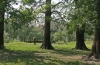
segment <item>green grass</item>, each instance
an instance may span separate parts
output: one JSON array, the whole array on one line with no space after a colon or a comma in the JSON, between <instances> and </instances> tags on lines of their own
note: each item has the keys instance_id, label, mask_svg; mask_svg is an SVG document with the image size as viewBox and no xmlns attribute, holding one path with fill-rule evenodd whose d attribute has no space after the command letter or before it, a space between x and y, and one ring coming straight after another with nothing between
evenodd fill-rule
<instances>
[{"instance_id":1,"label":"green grass","mask_svg":"<svg viewBox=\"0 0 100 65\"><path fill-rule=\"evenodd\" d=\"M42 43L37 43L37 45L35 45L32 43L16 42L13 42L9 43L5 43L5 45L6 49L4 50L0 50L0 65L90 65L89 63L85 62L80 59L74 59L75 57L89 54L90 51L84 51L72 49L73 48L75 47L75 42L71 42L66 45L67 44L52 44L55 49L56 50L50 50L42 49L40 48L41 44ZM89 48L90 48L91 40L90 42L86 42ZM73 57L70 59L66 58L68 57Z\"/></svg>"}]
</instances>

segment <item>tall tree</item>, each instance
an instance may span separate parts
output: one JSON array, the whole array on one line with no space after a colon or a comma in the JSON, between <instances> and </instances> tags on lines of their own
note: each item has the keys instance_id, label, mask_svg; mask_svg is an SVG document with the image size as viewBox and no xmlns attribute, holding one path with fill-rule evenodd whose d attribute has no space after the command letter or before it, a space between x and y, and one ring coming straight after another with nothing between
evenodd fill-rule
<instances>
[{"instance_id":1,"label":"tall tree","mask_svg":"<svg viewBox=\"0 0 100 65\"><path fill-rule=\"evenodd\" d=\"M5 6L6 0L0 0L0 49L4 49L4 36L3 38L4 32L4 18L5 8L6 4Z\"/></svg>"},{"instance_id":2,"label":"tall tree","mask_svg":"<svg viewBox=\"0 0 100 65\"><path fill-rule=\"evenodd\" d=\"M46 6L45 17L45 21L44 34L44 42L42 43L41 48L46 49L54 49L52 45L51 46L50 35L50 27L51 15L51 0L46 0Z\"/></svg>"},{"instance_id":3,"label":"tall tree","mask_svg":"<svg viewBox=\"0 0 100 65\"><path fill-rule=\"evenodd\" d=\"M80 0L74 0L75 5L74 12L72 12L72 19L71 23L72 21L71 27L76 28L75 30L76 32L76 44L75 49L85 50L89 50L88 49L85 44L84 39L85 28L86 24L84 23L88 20L84 17L86 17L86 15L84 15L86 10L85 11L83 6L85 2Z\"/></svg>"},{"instance_id":4,"label":"tall tree","mask_svg":"<svg viewBox=\"0 0 100 65\"><path fill-rule=\"evenodd\" d=\"M95 30L94 39L91 52L89 55L89 58L94 56L95 58L99 58L100 52L100 0L97 0L96 6L97 18L96 22L95 23Z\"/></svg>"}]
</instances>

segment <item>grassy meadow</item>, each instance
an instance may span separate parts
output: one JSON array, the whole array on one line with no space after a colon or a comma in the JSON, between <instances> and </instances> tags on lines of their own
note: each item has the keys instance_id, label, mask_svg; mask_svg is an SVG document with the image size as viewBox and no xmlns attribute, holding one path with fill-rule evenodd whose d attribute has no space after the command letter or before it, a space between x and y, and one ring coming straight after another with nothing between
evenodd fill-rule
<instances>
[{"instance_id":1,"label":"grassy meadow","mask_svg":"<svg viewBox=\"0 0 100 65\"><path fill-rule=\"evenodd\" d=\"M35 46L33 43L17 42L12 42L8 43L5 43L5 50L0 50L0 65L100 65L100 63L99 62L89 61L84 61L82 60L82 56L85 55L89 54L90 51L84 51L72 49L73 48L75 47L75 42L70 42L66 44L68 45L64 44L54 44L54 43L52 44L55 49L56 50L50 50L42 49L40 48L41 44L42 43L37 43ZM88 48L91 48L92 44L92 42L91 41L87 41L86 44Z\"/></svg>"}]
</instances>

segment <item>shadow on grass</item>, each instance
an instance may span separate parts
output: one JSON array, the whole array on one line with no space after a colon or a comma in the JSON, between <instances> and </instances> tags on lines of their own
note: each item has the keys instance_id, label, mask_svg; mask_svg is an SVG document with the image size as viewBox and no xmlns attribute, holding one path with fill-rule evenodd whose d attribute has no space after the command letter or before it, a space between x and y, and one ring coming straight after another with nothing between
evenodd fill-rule
<instances>
[{"instance_id":1,"label":"shadow on grass","mask_svg":"<svg viewBox=\"0 0 100 65\"><path fill-rule=\"evenodd\" d=\"M90 50L83 50L71 49L57 49L52 53L61 54L66 56L79 55L88 55L90 52Z\"/></svg>"},{"instance_id":2,"label":"shadow on grass","mask_svg":"<svg viewBox=\"0 0 100 65\"><path fill-rule=\"evenodd\" d=\"M5 49L6 50L0 50L0 63L6 65L6 64L9 65L16 65L14 64L19 65L88 65L90 64L80 62L78 61L72 61L74 62L70 61L65 61L57 59L52 57L40 56L35 54L35 53L39 53L41 52L34 51L28 52L30 51L17 51ZM61 54L68 54L66 50L64 51L60 50L56 50L56 53ZM64 53L65 52L67 53Z\"/></svg>"}]
</instances>

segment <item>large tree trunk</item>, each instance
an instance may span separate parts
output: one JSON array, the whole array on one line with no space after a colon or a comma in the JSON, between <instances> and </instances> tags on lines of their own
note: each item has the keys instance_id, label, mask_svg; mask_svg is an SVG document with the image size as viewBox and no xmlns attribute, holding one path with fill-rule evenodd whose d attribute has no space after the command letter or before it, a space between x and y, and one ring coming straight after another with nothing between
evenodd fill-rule
<instances>
[{"instance_id":1,"label":"large tree trunk","mask_svg":"<svg viewBox=\"0 0 100 65\"><path fill-rule=\"evenodd\" d=\"M90 57L94 57L98 59L100 54L100 0L98 0L96 7L97 15L98 13L97 20L95 26L95 32L94 39L91 52L89 55L89 59Z\"/></svg>"},{"instance_id":2,"label":"large tree trunk","mask_svg":"<svg viewBox=\"0 0 100 65\"><path fill-rule=\"evenodd\" d=\"M88 49L85 44L84 41L84 33L85 31L81 29L77 29L76 32L76 45L75 49L85 50L89 50Z\"/></svg>"},{"instance_id":3,"label":"large tree trunk","mask_svg":"<svg viewBox=\"0 0 100 65\"><path fill-rule=\"evenodd\" d=\"M4 19L5 7L5 1L4 0L0 0L0 49L4 49L4 36L3 38L4 32Z\"/></svg>"},{"instance_id":4,"label":"large tree trunk","mask_svg":"<svg viewBox=\"0 0 100 65\"><path fill-rule=\"evenodd\" d=\"M54 49L51 44L50 37L50 27L51 15L51 0L46 0L46 8L45 17L45 21L44 34L44 41L42 45L41 44L41 48L46 49Z\"/></svg>"},{"instance_id":5,"label":"large tree trunk","mask_svg":"<svg viewBox=\"0 0 100 65\"><path fill-rule=\"evenodd\" d=\"M1 22L0 20L0 49L4 49L4 36L3 38L4 32L4 22ZM1 16L0 18L1 20Z\"/></svg>"},{"instance_id":6,"label":"large tree trunk","mask_svg":"<svg viewBox=\"0 0 100 65\"><path fill-rule=\"evenodd\" d=\"M89 55L89 58L93 56L96 58L99 58L100 52L100 28L95 28L95 32L94 39L91 52Z\"/></svg>"}]
</instances>

